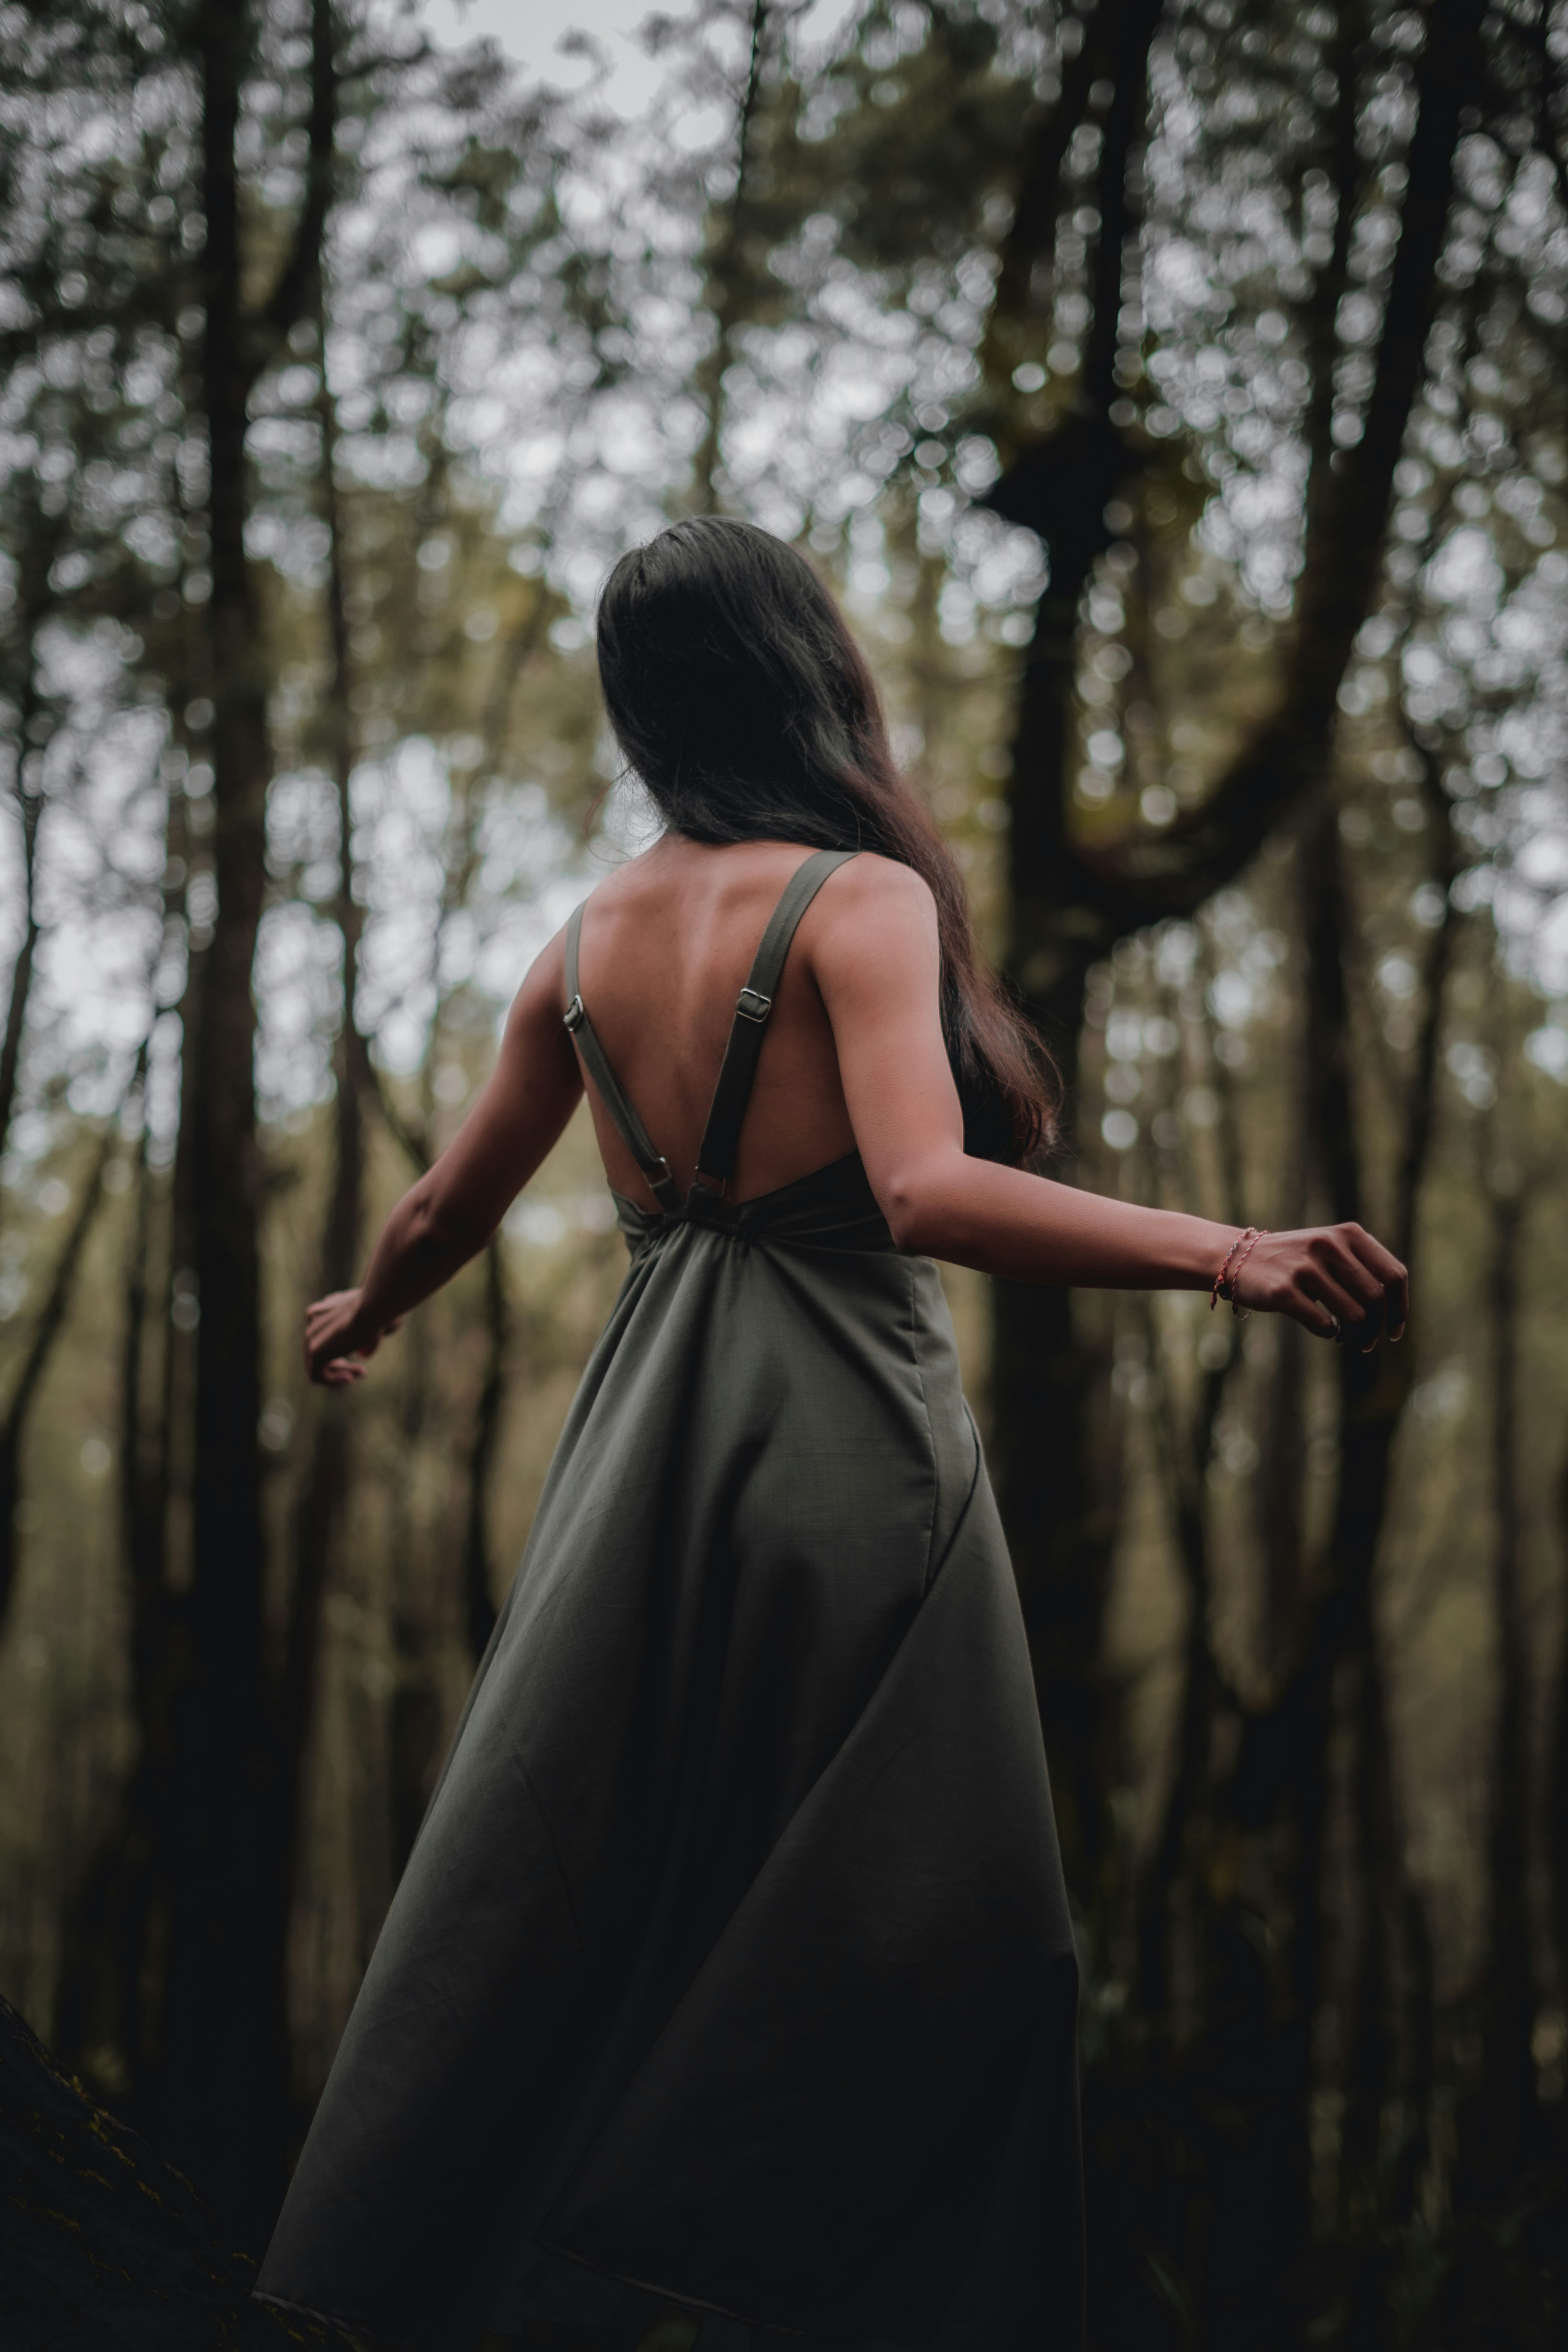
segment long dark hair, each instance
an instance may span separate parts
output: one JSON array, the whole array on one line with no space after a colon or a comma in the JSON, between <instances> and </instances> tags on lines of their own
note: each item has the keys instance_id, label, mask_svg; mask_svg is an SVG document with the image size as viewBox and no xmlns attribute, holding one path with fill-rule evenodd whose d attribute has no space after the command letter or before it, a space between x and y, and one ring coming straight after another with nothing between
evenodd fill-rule
<instances>
[{"instance_id":1,"label":"long dark hair","mask_svg":"<svg viewBox=\"0 0 1568 2352\"><path fill-rule=\"evenodd\" d=\"M622 751L671 829L708 844L782 839L819 847L872 850L909 866L929 884L937 906L942 966L942 1014L945 1042L963 1108L965 1150L977 1156L1017 1164L1050 1139L1056 1106L1053 1073L1038 1042L979 951L955 860L921 799L896 769L875 685L831 593L800 553L760 528L731 519L703 517L679 521L621 559L607 580L598 614L597 657L607 711Z\"/></svg>"}]
</instances>

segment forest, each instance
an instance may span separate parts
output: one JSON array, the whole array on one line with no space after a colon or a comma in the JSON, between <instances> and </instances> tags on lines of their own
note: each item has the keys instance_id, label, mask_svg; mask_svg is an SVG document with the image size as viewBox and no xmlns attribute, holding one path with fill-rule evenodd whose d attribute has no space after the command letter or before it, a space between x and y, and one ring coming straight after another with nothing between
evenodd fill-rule
<instances>
[{"instance_id":1,"label":"forest","mask_svg":"<svg viewBox=\"0 0 1568 2352\"><path fill-rule=\"evenodd\" d=\"M1528 2352L1562 2342L1568 2301L1568 3L1507 0L699 0L640 26L635 106L590 6L562 48L525 58L399 0L0 0L0 2070L5 2340L18 2347L276 2342L191 2248L260 2251L531 1514L572 1391L626 1265L584 1117L473 1265L343 1396L306 1386L298 1340L304 1303L355 1279L382 1214L456 1130L529 962L598 877L651 836L597 700L594 600L616 555L683 513L743 515L806 550L840 593L886 698L899 753L955 847L984 940L1062 1071L1068 1105L1048 1172L1103 1192L1258 1226L1360 1219L1412 1266L1409 1337L1363 1355L1188 1296L1079 1294L946 1276L1023 1600L1079 1949L1091 2352ZM158 2206L161 2251L81 2253L119 2196L108 2147Z\"/></svg>"}]
</instances>

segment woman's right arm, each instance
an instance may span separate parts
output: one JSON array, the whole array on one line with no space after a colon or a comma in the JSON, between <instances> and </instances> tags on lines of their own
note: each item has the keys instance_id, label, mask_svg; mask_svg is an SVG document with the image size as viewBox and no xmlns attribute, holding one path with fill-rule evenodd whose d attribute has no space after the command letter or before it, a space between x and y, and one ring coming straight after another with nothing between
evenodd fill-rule
<instances>
[{"instance_id":1,"label":"woman's right arm","mask_svg":"<svg viewBox=\"0 0 1568 2352\"><path fill-rule=\"evenodd\" d=\"M910 870L881 858L861 857L844 868L818 900L824 914L812 931L812 966L833 1026L847 1107L869 1181L900 1248L1016 1279L1095 1287L1208 1289L1240 1235L1238 1228L1205 1219L1124 1202L964 1154L961 1108L941 1031L939 950L934 904L926 885ZM1338 1326L1381 1328L1398 1338L1409 1315L1406 1269L1356 1224L1265 1235L1247 1250L1237 1289L1239 1305L1287 1313L1320 1337L1333 1337Z\"/></svg>"},{"instance_id":2,"label":"woman's right arm","mask_svg":"<svg viewBox=\"0 0 1568 2352\"><path fill-rule=\"evenodd\" d=\"M325 1386L347 1386L363 1375L363 1363L386 1332L485 1248L515 1195L531 1178L559 1138L584 1092L577 1057L563 1024L563 949L559 935L534 962L510 1012L494 1070L451 1144L390 1212L360 1286L314 1302L306 1312L305 1354L309 1378Z\"/></svg>"}]
</instances>

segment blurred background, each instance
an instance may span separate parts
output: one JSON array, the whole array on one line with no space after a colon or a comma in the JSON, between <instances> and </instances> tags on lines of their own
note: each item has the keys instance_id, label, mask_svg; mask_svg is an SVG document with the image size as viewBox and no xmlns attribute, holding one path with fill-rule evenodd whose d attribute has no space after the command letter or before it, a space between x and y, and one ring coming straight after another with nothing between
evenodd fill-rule
<instances>
[{"instance_id":1,"label":"blurred background","mask_svg":"<svg viewBox=\"0 0 1568 2352\"><path fill-rule=\"evenodd\" d=\"M531 956L650 824L605 735L591 651L595 589L616 553L681 512L742 513L806 548L837 584L881 680L900 754L954 844L983 931L1062 1065L1072 1103L1055 1171L1104 1192L1272 1226L1358 1217L1411 1261L1418 1307L1405 1343L1361 1358L1188 1297L1074 1297L952 1276L951 1296L1023 1590L1081 1952L1094 2347L1558 2344L1568 2227L1568 7L1560 0L710 0L646 20L637 0L400 7L389 0L4 0L0 109L0 1987L105 2104L140 2126L259 2242L349 2009L625 1254L581 1119L470 1271L412 1320L351 1397L306 1391L297 1338L306 1299L354 1278L379 1216L461 1120Z\"/></svg>"}]
</instances>

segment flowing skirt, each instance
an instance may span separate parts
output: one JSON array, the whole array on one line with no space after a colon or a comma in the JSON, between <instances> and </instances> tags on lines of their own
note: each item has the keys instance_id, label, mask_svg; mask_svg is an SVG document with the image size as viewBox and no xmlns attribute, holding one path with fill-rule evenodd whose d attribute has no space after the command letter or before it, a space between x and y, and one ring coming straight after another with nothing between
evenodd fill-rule
<instances>
[{"instance_id":1,"label":"flowing skirt","mask_svg":"<svg viewBox=\"0 0 1568 2352\"><path fill-rule=\"evenodd\" d=\"M934 1265L896 1252L855 1156L735 1211L667 1218L618 1202L633 1265L571 1410L525 1553L360 1994L262 2271L262 2294L338 2318L384 2346L441 2352L552 2312L627 2339L670 2304L835 2345L933 2345L953 2352L1074 2352L1081 2338L1081 2189L1075 2058L1077 1968L1021 1614Z\"/></svg>"}]
</instances>

